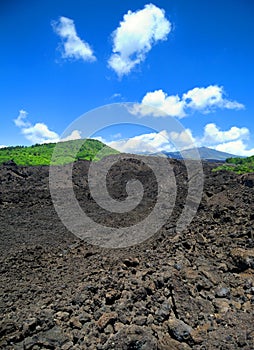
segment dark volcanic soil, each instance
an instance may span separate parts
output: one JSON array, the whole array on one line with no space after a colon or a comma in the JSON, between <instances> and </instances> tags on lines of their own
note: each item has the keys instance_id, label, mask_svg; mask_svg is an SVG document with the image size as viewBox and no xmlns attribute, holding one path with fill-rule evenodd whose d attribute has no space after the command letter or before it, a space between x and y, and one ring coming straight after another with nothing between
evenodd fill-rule
<instances>
[{"instance_id":1,"label":"dark volcanic soil","mask_svg":"<svg viewBox=\"0 0 254 350\"><path fill-rule=\"evenodd\" d=\"M197 214L188 228L179 234L174 227L183 206L187 191L185 168L181 161L172 161L178 187L176 205L172 216L160 231L149 240L138 245L123 249L109 249L92 246L78 239L63 226L54 209L48 187L48 167L18 167L14 164L0 165L0 224L1 284L0 349L77 349L126 350L223 349L254 349L254 243L253 239L254 205L254 174L244 175L223 172L215 173L210 170L217 164L204 163L205 182L203 197ZM106 225L127 226L140 220L151 211L156 201L157 190L156 180L142 164L132 165L127 177L136 176L144 183L145 195L140 206L129 215L113 215L98 207L90 196L86 175L90 163L82 161L75 164L73 176L75 193L82 207L93 219ZM109 191L113 197L124 199L126 178L122 176L121 167L114 167L108 177Z\"/></svg>"}]
</instances>

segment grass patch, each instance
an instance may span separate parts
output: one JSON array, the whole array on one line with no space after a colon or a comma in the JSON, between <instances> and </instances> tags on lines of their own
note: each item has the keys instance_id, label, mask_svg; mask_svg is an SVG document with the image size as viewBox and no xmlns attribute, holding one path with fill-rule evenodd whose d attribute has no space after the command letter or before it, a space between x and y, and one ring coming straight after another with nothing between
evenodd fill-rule
<instances>
[{"instance_id":1,"label":"grass patch","mask_svg":"<svg viewBox=\"0 0 254 350\"><path fill-rule=\"evenodd\" d=\"M56 143L42 144L38 144L31 146L20 146L8 147L0 149L0 164L12 160L18 165L30 166L41 165L64 165L79 160L98 160L111 154L118 154L119 152L107 146L103 143L97 140L89 139L84 140L76 140ZM54 151L54 157L52 157ZM98 152L100 152L98 157Z\"/></svg>"},{"instance_id":2,"label":"grass patch","mask_svg":"<svg viewBox=\"0 0 254 350\"><path fill-rule=\"evenodd\" d=\"M254 155L246 158L230 158L226 159L226 164L224 164L220 166L213 169L213 171L218 171L223 170L232 171L238 174L241 174L254 172Z\"/></svg>"}]
</instances>

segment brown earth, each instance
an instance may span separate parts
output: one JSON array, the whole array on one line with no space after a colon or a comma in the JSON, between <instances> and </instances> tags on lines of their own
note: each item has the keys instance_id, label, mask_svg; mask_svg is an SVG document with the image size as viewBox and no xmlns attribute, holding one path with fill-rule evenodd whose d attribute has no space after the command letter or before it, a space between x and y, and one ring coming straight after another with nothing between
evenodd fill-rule
<instances>
[{"instance_id":1,"label":"brown earth","mask_svg":"<svg viewBox=\"0 0 254 350\"><path fill-rule=\"evenodd\" d=\"M11 163L0 166L0 224L1 284L0 349L83 349L120 350L223 349L254 349L254 243L253 239L254 203L254 174L240 175L225 172L215 173L211 171L216 164L204 163L205 182L202 200L197 213L189 227L180 233L174 228L182 210L187 192L186 170L182 162L172 160L177 184L177 200L172 216L160 231L147 241L129 248L108 249L90 245L78 239L63 226L54 209L48 187L48 167L19 167ZM80 161L75 164L73 175L75 193L83 209L96 221L109 226L129 226L145 217L152 209L156 201L157 190L155 178L143 164L128 162L123 173L123 164L112 168L107 180L111 196L121 200L126 197L125 186L126 180L134 176L139 178L144 185L145 193L141 204L130 214L111 214L97 206L90 195L86 175L90 162Z\"/></svg>"}]
</instances>

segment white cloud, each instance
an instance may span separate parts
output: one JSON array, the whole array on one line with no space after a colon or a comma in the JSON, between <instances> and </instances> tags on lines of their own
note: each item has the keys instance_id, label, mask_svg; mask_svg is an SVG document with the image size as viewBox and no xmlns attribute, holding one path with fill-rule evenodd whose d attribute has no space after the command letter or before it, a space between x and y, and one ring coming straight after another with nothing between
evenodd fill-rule
<instances>
[{"instance_id":1,"label":"white cloud","mask_svg":"<svg viewBox=\"0 0 254 350\"><path fill-rule=\"evenodd\" d=\"M225 98L223 88L216 85L211 85L207 87L197 87L185 93L180 97L177 95L167 95L162 89L146 93L140 104L136 104L129 110L132 114L144 116L149 115L156 117L165 116L163 117L169 116L181 118L186 116L192 112L197 111L205 114L212 111L217 108L224 109L243 109L244 105L235 101L231 101Z\"/></svg>"},{"instance_id":2,"label":"white cloud","mask_svg":"<svg viewBox=\"0 0 254 350\"><path fill-rule=\"evenodd\" d=\"M0 145L0 148L5 148L9 146L4 145Z\"/></svg>"},{"instance_id":3,"label":"white cloud","mask_svg":"<svg viewBox=\"0 0 254 350\"><path fill-rule=\"evenodd\" d=\"M141 153L145 152L152 153L160 152L160 150L165 149L171 149L172 147L169 142L169 137L166 131L164 130L158 133L152 133L144 134L132 137L132 138L114 141L107 143L109 146L114 148L122 152L129 153Z\"/></svg>"},{"instance_id":4,"label":"white cloud","mask_svg":"<svg viewBox=\"0 0 254 350\"><path fill-rule=\"evenodd\" d=\"M146 4L144 9L133 12L129 10L128 13L124 15L123 21L120 22L120 26L112 33L113 41L113 53L108 62L109 66L116 72L119 77L130 73L135 66L145 60L147 54L155 43L160 40L166 40L168 35L171 30L171 23L166 19L164 10L159 8L152 4Z\"/></svg>"},{"instance_id":5,"label":"white cloud","mask_svg":"<svg viewBox=\"0 0 254 350\"><path fill-rule=\"evenodd\" d=\"M21 128L24 127L28 126L29 128L30 124L26 119L27 117L27 112L23 110L21 110L19 111L19 115L14 121L14 122L16 126Z\"/></svg>"},{"instance_id":6,"label":"white cloud","mask_svg":"<svg viewBox=\"0 0 254 350\"><path fill-rule=\"evenodd\" d=\"M249 150L246 141L249 139L250 133L249 129L245 127L241 127L241 128L234 126L227 130L223 131L214 123L210 123L205 126L203 136L197 143L203 146L206 146L220 151L242 156L247 156L254 155L254 148Z\"/></svg>"},{"instance_id":7,"label":"white cloud","mask_svg":"<svg viewBox=\"0 0 254 350\"><path fill-rule=\"evenodd\" d=\"M246 149L249 147L241 140L237 140L237 141L226 142L218 145L215 147L214 148L219 151L225 152L241 156L250 156L254 155L254 148L250 149Z\"/></svg>"},{"instance_id":8,"label":"white cloud","mask_svg":"<svg viewBox=\"0 0 254 350\"><path fill-rule=\"evenodd\" d=\"M34 125L29 126L31 127L26 127L22 129L22 135L23 133L27 140L31 141L33 143L37 143L39 144L44 143L57 142L59 139L58 134L53 131L49 130L47 126L43 123L37 123Z\"/></svg>"},{"instance_id":9,"label":"white cloud","mask_svg":"<svg viewBox=\"0 0 254 350\"><path fill-rule=\"evenodd\" d=\"M185 107L194 110L198 110L204 113L209 112L215 108L236 109L241 109L245 107L243 105L235 101L231 101L226 99L224 95L223 87L215 85L211 85L207 87L197 87L189 91L183 95L182 99L185 103Z\"/></svg>"},{"instance_id":10,"label":"white cloud","mask_svg":"<svg viewBox=\"0 0 254 350\"><path fill-rule=\"evenodd\" d=\"M97 59L94 55L93 51L88 43L80 39L77 34L74 22L72 19L65 17L60 17L58 21L53 21L52 26L57 35L59 35L62 40L62 57L65 58L75 59L76 60L81 59L85 61L94 61Z\"/></svg>"},{"instance_id":11,"label":"white cloud","mask_svg":"<svg viewBox=\"0 0 254 350\"><path fill-rule=\"evenodd\" d=\"M31 124L27 119L28 114L25 110L20 110L19 116L14 120L15 125L21 129L21 132L25 137L28 140L33 144L52 143L71 140L80 139L81 135L80 131L76 130L72 131L70 135L62 139L60 137L56 132L50 130L47 125L43 123L39 123Z\"/></svg>"},{"instance_id":12,"label":"white cloud","mask_svg":"<svg viewBox=\"0 0 254 350\"><path fill-rule=\"evenodd\" d=\"M212 144L230 141L242 139L248 139L250 134L248 129L245 127L239 128L235 126L231 127L230 129L225 131L221 131L214 123L210 123L205 126L204 131L204 135L202 141L203 143L208 144Z\"/></svg>"},{"instance_id":13,"label":"white cloud","mask_svg":"<svg viewBox=\"0 0 254 350\"><path fill-rule=\"evenodd\" d=\"M100 137L96 138L109 146L115 148L121 152L138 154L143 153L157 153L165 151L167 152L182 151L189 148L205 146L220 151L243 156L249 156L254 155L254 148L251 149L246 142L249 138L250 132L246 127L239 128L235 126L223 131L214 123L205 125L203 135L200 137L195 137L190 129L186 129L180 132L163 130L158 132L143 134L130 138L111 141L108 141Z\"/></svg>"},{"instance_id":14,"label":"white cloud","mask_svg":"<svg viewBox=\"0 0 254 350\"><path fill-rule=\"evenodd\" d=\"M100 137L96 139L98 139L106 144L111 147L116 149L121 152L128 153L156 153L160 152L165 151L169 152L183 149L193 147L194 139L190 130L187 129L179 133L177 132L168 132L165 130L158 132L143 134L126 139L117 140L108 142L108 141Z\"/></svg>"},{"instance_id":15,"label":"white cloud","mask_svg":"<svg viewBox=\"0 0 254 350\"><path fill-rule=\"evenodd\" d=\"M71 133L71 134L64 138L61 138L61 140L58 140L61 142L75 140L83 138L81 136L81 132L78 130L73 130Z\"/></svg>"},{"instance_id":16,"label":"white cloud","mask_svg":"<svg viewBox=\"0 0 254 350\"><path fill-rule=\"evenodd\" d=\"M134 114L138 114L142 116L149 115L156 117L162 116L183 117L185 116L184 107L185 107L184 102L180 99L178 95L173 95L169 96L161 90L156 90L153 92L148 92L142 100L141 104L134 104L130 111L130 112Z\"/></svg>"},{"instance_id":17,"label":"white cloud","mask_svg":"<svg viewBox=\"0 0 254 350\"><path fill-rule=\"evenodd\" d=\"M115 99L122 99L122 97L121 93L115 93L109 98L114 100Z\"/></svg>"},{"instance_id":18,"label":"white cloud","mask_svg":"<svg viewBox=\"0 0 254 350\"><path fill-rule=\"evenodd\" d=\"M173 131L169 133L170 137L170 138L175 145L177 150L181 150L195 147L196 141L193 135L192 136L192 132L190 129L186 129L180 133Z\"/></svg>"}]
</instances>

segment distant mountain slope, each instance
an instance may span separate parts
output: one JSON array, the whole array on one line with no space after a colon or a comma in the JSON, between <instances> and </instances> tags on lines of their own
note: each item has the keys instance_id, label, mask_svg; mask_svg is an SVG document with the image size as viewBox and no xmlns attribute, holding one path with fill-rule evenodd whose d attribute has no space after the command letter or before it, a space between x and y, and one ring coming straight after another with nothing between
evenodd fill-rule
<instances>
[{"instance_id":1,"label":"distant mountain slope","mask_svg":"<svg viewBox=\"0 0 254 350\"><path fill-rule=\"evenodd\" d=\"M97 160L111 154L115 154L119 152L107 146L98 140L88 139L86 140L76 140L57 143L57 153L52 164L67 164L79 159L90 160ZM36 145L24 147L26 146L7 147L0 149L0 164L12 160L19 165L47 165L51 164L52 155L56 145L56 143L51 143L47 144ZM99 158L95 155L100 151L101 151ZM76 157L72 156L76 154Z\"/></svg>"},{"instance_id":2,"label":"distant mountain slope","mask_svg":"<svg viewBox=\"0 0 254 350\"><path fill-rule=\"evenodd\" d=\"M181 152L161 152L163 153L167 156L171 158L181 159L184 158L191 158L195 159L196 157L196 150L198 150L201 159L208 160L220 161L224 161L229 158L233 158L240 157L229 153L219 151L205 147L199 147L201 148L193 149L188 149Z\"/></svg>"}]
</instances>

